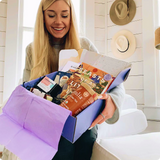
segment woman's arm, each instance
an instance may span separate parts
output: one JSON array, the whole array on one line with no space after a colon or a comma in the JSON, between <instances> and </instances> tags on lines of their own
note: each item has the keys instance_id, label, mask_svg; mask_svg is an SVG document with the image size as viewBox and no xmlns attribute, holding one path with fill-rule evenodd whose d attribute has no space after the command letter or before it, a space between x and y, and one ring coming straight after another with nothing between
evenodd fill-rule
<instances>
[{"instance_id":1,"label":"woman's arm","mask_svg":"<svg viewBox=\"0 0 160 160\"><path fill-rule=\"evenodd\" d=\"M105 107L101 113L93 122L90 127L90 129L94 127L96 124L100 124L104 122L105 121L110 124L112 124L118 121L121 109L121 107L124 101L125 91L123 84L121 84L119 85L110 91L110 92L102 94L99 98L100 99L105 99L106 101L105 103Z\"/></svg>"},{"instance_id":2,"label":"woman's arm","mask_svg":"<svg viewBox=\"0 0 160 160\"><path fill-rule=\"evenodd\" d=\"M32 44L29 44L26 48L26 56L25 63L25 67L23 71L23 82L29 81L31 71L32 65Z\"/></svg>"}]
</instances>

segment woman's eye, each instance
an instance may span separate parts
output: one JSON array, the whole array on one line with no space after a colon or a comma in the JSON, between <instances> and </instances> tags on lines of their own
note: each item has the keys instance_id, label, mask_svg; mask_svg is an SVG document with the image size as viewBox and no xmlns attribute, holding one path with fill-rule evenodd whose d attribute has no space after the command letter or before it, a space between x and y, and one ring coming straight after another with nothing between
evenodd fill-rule
<instances>
[{"instance_id":1,"label":"woman's eye","mask_svg":"<svg viewBox=\"0 0 160 160\"><path fill-rule=\"evenodd\" d=\"M47 15L51 18L55 17L55 15Z\"/></svg>"},{"instance_id":2,"label":"woman's eye","mask_svg":"<svg viewBox=\"0 0 160 160\"><path fill-rule=\"evenodd\" d=\"M68 15L64 15L61 17L66 18L68 17Z\"/></svg>"}]
</instances>

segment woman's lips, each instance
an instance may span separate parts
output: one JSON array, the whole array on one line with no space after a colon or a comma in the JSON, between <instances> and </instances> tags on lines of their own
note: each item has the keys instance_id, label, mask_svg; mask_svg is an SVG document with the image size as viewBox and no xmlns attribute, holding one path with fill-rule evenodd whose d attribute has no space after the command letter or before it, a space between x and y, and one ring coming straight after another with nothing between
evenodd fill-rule
<instances>
[{"instance_id":1,"label":"woman's lips","mask_svg":"<svg viewBox=\"0 0 160 160\"><path fill-rule=\"evenodd\" d=\"M64 28L65 27L61 28L51 27L55 30L58 31L62 31Z\"/></svg>"}]
</instances>

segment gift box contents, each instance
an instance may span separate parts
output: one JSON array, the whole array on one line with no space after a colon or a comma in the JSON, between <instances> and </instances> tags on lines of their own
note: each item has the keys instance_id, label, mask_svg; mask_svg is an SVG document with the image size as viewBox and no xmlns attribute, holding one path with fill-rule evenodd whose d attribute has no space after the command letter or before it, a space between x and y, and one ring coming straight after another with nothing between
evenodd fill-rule
<instances>
[{"instance_id":1,"label":"gift box contents","mask_svg":"<svg viewBox=\"0 0 160 160\"><path fill-rule=\"evenodd\" d=\"M59 71L54 72L22 84L21 86L16 87L3 109L3 112L0 116L0 126L1 132L0 143L4 145L15 154L19 156L22 159L32 154L29 153L37 153L33 149L46 150L51 152L45 152L47 159L51 159L58 149L59 138L62 136L73 144L89 127L95 119L103 110L105 106L105 101L97 98L101 93L110 92L115 87L127 79L131 68L131 64L127 62L122 61L109 57L85 50L80 55L79 61L67 60L67 64L65 57L73 57L78 56L79 52L71 50L63 50L60 52ZM33 141L34 147L28 149L27 147L30 141ZM41 156L34 154L34 160L44 156L44 152ZM17 151L18 146L22 146ZM29 152L25 152L27 148Z\"/></svg>"},{"instance_id":2,"label":"gift box contents","mask_svg":"<svg viewBox=\"0 0 160 160\"><path fill-rule=\"evenodd\" d=\"M113 80L114 78L113 76L99 69L85 63L81 63L78 68L73 71L70 70L66 72L58 71L54 79L50 79L49 77L45 76L32 88L31 87L30 91L37 95L50 101L60 105L60 106L72 111L72 116L76 116L96 100L97 100L99 94L103 93L107 91L107 89Z\"/></svg>"}]
</instances>

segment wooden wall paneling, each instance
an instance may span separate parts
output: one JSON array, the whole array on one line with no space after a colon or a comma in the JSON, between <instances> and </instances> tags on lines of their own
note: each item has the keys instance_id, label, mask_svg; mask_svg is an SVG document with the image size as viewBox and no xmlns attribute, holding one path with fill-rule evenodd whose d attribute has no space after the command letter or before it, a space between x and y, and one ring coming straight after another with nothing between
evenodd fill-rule
<instances>
[{"instance_id":1,"label":"wooden wall paneling","mask_svg":"<svg viewBox=\"0 0 160 160\"><path fill-rule=\"evenodd\" d=\"M100 53L101 54L105 54L105 41L95 41L95 45Z\"/></svg>"},{"instance_id":2,"label":"wooden wall paneling","mask_svg":"<svg viewBox=\"0 0 160 160\"><path fill-rule=\"evenodd\" d=\"M144 82L143 84L144 80L144 77L142 76L129 76L128 78L124 83L125 90L126 89L130 90L135 89L142 89L140 90L144 89Z\"/></svg>"},{"instance_id":3,"label":"wooden wall paneling","mask_svg":"<svg viewBox=\"0 0 160 160\"><path fill-rule=\"evenodd\" d=\"M0 31L6 31L6 18L0 17Z\"/></svg>"},{"instance_id":4,"label":"wooden wall paneling","mask_svg":"<svg viewBox=\"0 0 160 160\"><path fill-rule=\"evenodd\" d=\"M7 4L3 3L0 3L0 17L7 17Z\"/></svg>"},{"instance_id":5,"label":"wooden wall paneling","mask_svg":"<svg viewBox=\"0 0 160 160\"><path fill-rule=\"evenodd\" d=\"M108 27L108 39L111 39L115 34L116 33L121 30L128 30L134 34L141 34L142 32L142 21L134 21L136 22L131 22L128 24L123 26L119 26L115 25L117 26Z\"/></svg>"},{"instance_id":6,"label":"wooden wall paneling","mask_svg":"<svg viewBox=\"0 0 160 160\"><path fill-rule=\"evenodd\" d=\"M142 5L142 0L134 0L136 5L136 7L141 7Z\"/></svg>"},{"instance_id":7,"label":"wooden wall paneling","mask_svg":"<svg viewBox=\"0 0 160 160\"><path fill-rule=\"evenodd\" d=\"M130 57L126 59L123 60L128 62L132 63L131 62L143 61L143 57L142 48L136 48L135 53ZM115 58L116 58L113 54L112 52L108 52L108 56Z\"/></svg>"},{"instance_id":8,"label":"wooden wall paneling","mask_svg":"<svg viewBox=\"0 0 160 160\"><path fill-rule=\"evenodd\" d=\"M105 17L103 16L95 16L95 27L98 28L105 28Z\"/></svg>"},{"instance_id":9,"label":"wooden wall paneling","mask_svg":"<svg viewBox=\"0 0 160 160\"><path fill-rule=\"evenodd\" d=\"M107 11L107 15L109 15L110 11L110 9L112 5L113 2L111 1L108 2Z\"/></svg>"},{"instance_id":10,"label":"wooden wall paneling","mask_svg":"<svg viewBox=\"0 0 160 160\"><path fill-rule=\"evenodd\" d=\"M132 96L136 99L138 105L143 105L144 103L144 90L126 90L126 93Z\"/></svg>"},{"instance_id":11,"label":"wooden wall paneling","mask_svg":"<svg viewBox=\"0 0 160 160\"><path fill-rule=\"evenodd\" d=\"M4 76L4 62L0 61L0 76Z\"/></svg>"},{"instance_id":12,"label":"wooden wall paneling","mask_svg":"<svg viewBox=\"0 0 160 160\"><path fill-rule=\"evenodd\" d=\"M5 42L6 34L5 32L0 32L0 47L4 47L5 46Z\"/></svg>"},{"instance_id":13,"label":"wooden wall paneling","mask_svg":"<svg viewBox=\"0 0 160 160\"><path fill-rule=\"evenodd\" d=\"M143 62L133 62L132 65L132 67L129 75L132 76L143 75Z\"/></svg>"},{"instance_id":14,"label":"wooden wall paneling","mask_svg":"<svg viewBox=\"0 0 160 160\"><path fill-rule=\"evenodd\" d=\"M108 39L110 40L107 40L108 45L107 52L112 52L111 47L111 43L112 39Z\"/></svg>"},{"instance_id":15,"label":"wooden wall paneling","mask_svg":"<svg viewBox=\"0 0 160 160\"><path fill-rule=\"evenodd\" d=\"M138 7L137 9L136 7L136 13L132 21L142 20L142 7Z\"/></svg>"},{"instance_id":16,"label":"wooden wall paneling","mask_svg":"<svg viewBox=\"0 0 160 160\"><path fill-rule=\"evenodd\" d=\"M143 61L143 55L142 48L136 48L136 49L133 55L126 59L124 60L131 63L132 62Z\"/></svg>"},{"instance_id":17,"label":"wooden wall paneling","mask_svg":"<svg viewBox=\"0 0 160 160\"><path fill-rule=\"evenodd\" d=\"M5 51L5 47L0 47L0 61L4 61Z\"/></svg>"},{"instance_id":18,"label":"wooden wall paneling","mask_svg":"<svg viewBox=\"0 0 160 160\"><path fill-rule=\"evenodd\" d=\"M3 90L3 77L0 77L0 92L4 91Z\"/></svg>"},{"instance_id":19,"label":"wooden wall paneling","mask_svg":"<svg viewBox=\"0 0 160 160\"><path fill-rule=\"evenodd\" d=\"M1 104L3 103L3 92L0 92L0 108L1 108ZM1 110L1 109L0 110Z\"/></svg>"},{"instance_id":20,"label":"wooden wall paneling","mask_svg":"<svg viewBox=\"0 0 160 160\"><path fill-rule=\"evenodd\" d=\"M95 0L95 2L100 3L105 3L105 0Z\"/></svg>"},{"instance_id":21,"label":"wooden wall paneling","mask_svg":"<svg viewBox=\"0 0 160 160\"><path fill-rule=\"evenodd\" d=\"M95 28L95 41L105 41L105 29L101 28L103 29L99 28Z\"/></svg>"},{"instance_id":22,"label":"wooden wall paneling","mask_svg":"<svg viewBox=\"0 0 160 160\"><path fill-rule=\"evenodd\" d=\"M104 16L105 16L105 7L104 3L95 3L95 15Z\"/></svg>"},{"instance_id":23,"label":"wooden wall paneling","mask_svg":"<svg viewBox=\"0 0 160 160\"><path fill-rule=\"evenodd\" d=\"M136 34L134 35L136 39L136 47L138 48L142 48L142 33L140 34Z\"/></svg>"}]
</instances>

